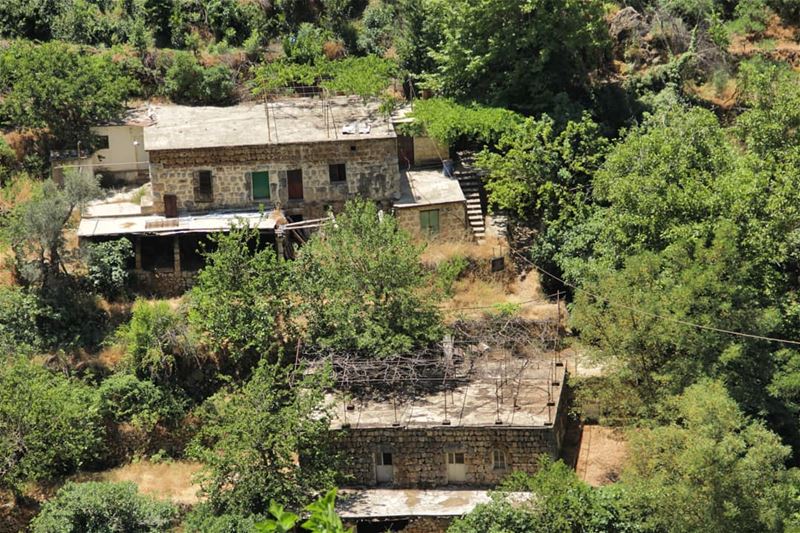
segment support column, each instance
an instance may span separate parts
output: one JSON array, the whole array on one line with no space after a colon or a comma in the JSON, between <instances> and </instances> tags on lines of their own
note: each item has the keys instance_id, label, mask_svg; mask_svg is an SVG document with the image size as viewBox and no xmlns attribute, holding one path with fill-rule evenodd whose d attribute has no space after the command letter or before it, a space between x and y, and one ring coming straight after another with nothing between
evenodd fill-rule
<instances>
[{"instance_id":1,"label":"support column","mask_svg":"<svg viewBox=\"0 0 800 533\"><path fill-rule=\"evenodd\" d=\"M142 236L137 235L134 242L135 256L135 271L142 271L142 246L141 242Z\"/></svg>"},{"instance_id":2,"label":"support column","mask_svg":"<svg viewBox=\"0 0 800 533\"><path fill-rule=\"evenodd\" d=\"M173 243L174 265L174 271L177 275L181 272L180 249L180 239L178 235L173 235Z\"/></svg>"}]
</instances>

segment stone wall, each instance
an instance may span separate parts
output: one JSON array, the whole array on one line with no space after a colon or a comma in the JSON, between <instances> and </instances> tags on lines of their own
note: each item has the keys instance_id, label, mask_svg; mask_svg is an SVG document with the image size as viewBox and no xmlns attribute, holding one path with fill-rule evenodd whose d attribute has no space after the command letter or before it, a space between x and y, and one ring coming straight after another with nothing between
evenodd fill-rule
<instances>
[{"instance_id":1,"label":"stone wall","mask_svg":"<svg viewBox=\"0 0 800 533\"><path fill-rule=\"evenodd\" d=\"M445 533L452 520L449 518L425 517L420 517L411 521L408 526L402 529L402 533Z\"/></svg>"},{"instance_id":2,"label":"stone wall","mask_svg":"<svg viewBox=\"0 0 800 533\"><path fill-rule=\"evenodd\" d=\"M197 276L197 272L182 271L173 272L135 270L131 272L134 285L134 290L138 293L156 295L162 297L174 297L181 296L195 284Z\"/></svg>"},{"instance_id":3,"label":"stone wall","mask_svg":"<svg viewBox=\"0 0 800 533\"><path fill-rule=\"evenodd\" d=\"M251 185L248 173L256 171L269 171L270 189L269 205L279 201L288 214L302 214L308 218L322 214L326 205L336 208L352 197L359 196L375 199L388 205L399 191L399 173L395 138L386 139L346 140L305 144L286 144L161 151L150 151L153 198L158 212L163 212L163 194L173 194L177 196L179 211L199 211L223 208L257 208L260 202L252 200ZM212 171L213 200L209 202L195 201L195 189L200 170ZM303 200L288 200L287 170L302 169ZM329 164L345 163L347 180L343 182L331 182L329 176Z\"/></svg>"},{"instance_id":4,"label":"stone wall","mask_svg":"<svg viewBox=\"0 0 800 533\"><path fill-rule=\"evenodd\" d=\"M494 486L513 470L534 473L537 469L539 455L548 454L554 458L558 457L562 429L551 427L449 427L441 426L429 428L364 428L339 430L338 447L349 464L343 470L354 486L376 486L374 459L374 454L381 452L393 453L394 480L392 486L400 488L432 488L448 485L446 458L447 452L461 452L465 453L466 479L464 486ZM496 449L505 453L506 469L494 469L493 453Z\"/></svg>"},{"instance_id":5,"label":"stone wall","mask_svg":"<svg viewBox=\"0 0 800 533\"><path fill-rule=\"evenodd\" d=\"M461 201L452 203L396 208L395 213L399 226L405 229L415 237L421 238L458 241L467 238L471 238L471 233L466 221L466 204ZM437 235L423 235L420 223L420 211L438 209L440 230Z\"/></svg>"}]
</instances>

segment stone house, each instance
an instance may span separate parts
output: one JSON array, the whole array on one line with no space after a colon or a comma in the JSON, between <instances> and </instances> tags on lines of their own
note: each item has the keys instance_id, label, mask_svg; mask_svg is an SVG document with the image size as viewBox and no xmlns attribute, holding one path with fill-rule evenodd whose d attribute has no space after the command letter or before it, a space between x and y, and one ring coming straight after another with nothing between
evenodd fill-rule
<instances>
[{"instance_id":1,"label":"stone house","mask_svg":"<svg viewBox=\"0 0 800 533\"><path fill-rule=\"evenodd\" d=\"M511 360L501 364L487 363L481 376L462 382L456 386L401 401L377 398L345 403L337 409L331 428L337 448L345 459L344 476L348 480L340 510L343 516L357 526L357 531L384 531L373 528L402 524L406 531L445 531L450 519L464 514L488 499L487 492L513 471L535 473L542 455L558 458L566 428L565 366L555 361L524 362ZM385 501L395 501L397 505L387 509Z\"/></svg>"},{"instance_id":2,"label":"stone house","mask_svg":"<svg viewBox=\"0 0 800 533\"><path fill-rule=\"evenodd\" d=\"M456 179L444 176L442 171L420 171L415 165L431 163L443 148L429 139L398 136L392 118L379 113L377 102L364 102L360 98L338 97L330 98L298 98L259 104L252 103L222 108L167 105L148 106L140 134L145 157L135 153L131 158L147 161L148 183L140 192L118 195L110 200L93 204L84 212L78 234L84 241L125 237L132 240L137 255L131 266L143 289L163 293L179 293L192 284L196 270L202 266L196 246L211 233L228 230L234 219L256 220L267 241L275 242L276 226L319 219L342 209L347 200L357 197L372 199L387 211L395 211L402 226L420 238L462 238L468 236L464 196ZM101 169L93 162L102 155L98 151L82 163L88 171Z\"/></svg>"}]
</instances>

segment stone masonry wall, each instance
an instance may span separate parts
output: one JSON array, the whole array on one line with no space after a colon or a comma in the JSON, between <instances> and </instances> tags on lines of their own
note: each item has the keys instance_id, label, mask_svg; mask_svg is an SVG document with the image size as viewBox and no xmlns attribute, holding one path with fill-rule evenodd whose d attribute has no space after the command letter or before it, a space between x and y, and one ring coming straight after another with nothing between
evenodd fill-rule
<instances>
[{"instance_id":1,"label":"stone masonry wall","mask_svg":"<svg viewBox=\"0 0 800 533\"><path fill-rule=\"evenodd\" d=\"M223 208L256 208L260 202L252 201L251 184L247 173L255 171L268 171L270 181L270 203L280 202L287 212L301 213L308 217L324 212L324 205L338 206L348 199L357 196L367 197L388 204L399 191L399 173L395 138L388 139L346 140L305 144L288 144L160 151L150 151L151 171L154 203L157 212L163 213L163 194L173 194L177 196L179 211L199 211ZM197 202L194 195L200 169L212 171L213 202ZM288 200L287 170L303 169L303 200ZM346 182L330 182L328 164L346 164Z\"/></svg>"},{"instance_id":2,"label":"stone masonry wall","mask_svg":"<svg viewBox=\"0 0 800 533\"><path fill-rule=\"evenodd\" d=\"M471 236L466 221L466 205L462 202L452 203L400 208L395 208L395 215L400 226L417 238L427 237L422 234L420 222L420 211L435 209L439 210L439 220L440 230L438 234L426 238L444 240L462 240Z\"/></svg>"},{"instance_id":3,"label":"stone masonry wall","mask_svg":"<svg viewBox=\"0 0 800 533\"><path fill-rule=\"evenodd\" d=\"M393 454L394 479L392 486L400 488L430 488L448 485L446 458L446 452L465 452L466 480L464 485L475 486L491 486L497 484L508 474L513 471L533 473L537 470L538 458L541 454L548 454L554 458L558 456L561 437L553 427L524 428L520 427L443 427L407 428L397 427L346 429L340 430L339 449L349 462L343 473L352 477L351 483L356 486L376 486L374 459L374 453L388 452ZM505 453L507 468L499 470L493 469L493 450L499 450Z\"/></svg>"},{"instance_id":4,"label":"stone masonry wall","mask_svg":"<svg viewBox=\"0 0 800 533\"><path fill-rule=\"evenodd\" d=\"M402 529L402 533L445 533L453 519L448 518L427 517L421 517L411 521L406 527Z\"/></svg>"}]
</instances>

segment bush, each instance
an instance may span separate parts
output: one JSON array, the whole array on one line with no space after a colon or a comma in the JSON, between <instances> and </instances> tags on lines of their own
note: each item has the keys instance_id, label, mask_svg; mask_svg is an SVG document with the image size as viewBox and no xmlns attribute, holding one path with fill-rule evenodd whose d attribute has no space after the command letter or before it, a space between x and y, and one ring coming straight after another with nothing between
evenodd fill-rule
<instances>
[{"instance_id":1,"label":"bush","mask_svg":"<svg viewBox=\"0 0 800 533\"><path fill-rule=\"evenodd\" d=\"M25 359L18 358L14 360L4 361L0 368L0 466L0 487L16 488L24 481L46 479L59 475L68 474L94 458L102 441L102 423L95 406L95 397L92 389L83 384L71 381L60 374L55 374Z\"/></svg>"},{"instance_id":2,"label":"bush","mask_svg":"<svg viewBox=\"0 0 800 533\"><path fill-rule=\"evenodd\" d=\"M283 40L283 45L284 51L287 57L294 62L310 64L323 57L323 49L325 44L332 36L327 32L321 28L309 23L302 23L296 32Z\"/></svg>"},{"instance_id":3,"label":"bush","mask_svg":"<svg viewBox=\"0 0 800 533\"><path fill-rule=\"evenodd\" d=\"M28 291L17 287L0 287L0 346L17 349L21 346L25 346L35 349L41 347L41 338L38 331L37 322L42 310L37 297Z\"/></svg>"},{"instance_id":4,"label":"bush","mask_svg":"<svg viewBox=\"0 0 800 533\"><path fill-rule=\"evenodd\" d=\"M164 88L165 94L171 98L176 103L192 105L227 105L233 102L235 86L231 70L226 65L218 65L208 68L203 67L192 54L184 52L176 52L173 57L172 63L167 70L165 76Z\"/></svg>"},{"instance_id":5,"label":"bush","mask_svg":"<svg viewBox=\"0 0 800 533\"><path fill-rule=\"evenodd\" d=\"M185 531L200 531L206 533L252 533L255 529L256 522L262 518L253 515L247 516L235 514L229 514L215 515L209 504L201 503L193 508L187 515L182 525Z\"/></svg>"},{"instance_id":6,"label":"bush","mask_svg":"<svg viewBox=\"0 0 800 533\"><path fill-rule=\"evenodd\" d=\"M139 494L134 483L88 482L86 483L68 483L58 491L55 497L43 504L41 512L32 522L32 532L37 533L67 533L80 531L82 533L98 533L117 532L156 533L168 530L177 517L177 510L171 503L159 501Z\"/></svg>"},{"instance_id":7,"label":"bush","mask_svg":"<svg viewBox=\"0 0 800 533\"><path fill-rule=\"evenodd\" d=\"M104 418L115 423L130 422L135 426L147 430L151 429L157 422L174 420L183 414L183 409L169 394L160 389L151 382L142 380L131 374L116 374L103 381L98 390L98 402L100 413Z\"/></svg>"},{"instance_id":8,"label":"bush","mask_svg":"<svg viewBox=\"0 0 800 533\"><path fill-rule=\"evenodd\" d=\"M98 243L92 243L87 246L87 255L86 259L88 272L87 278L93 289L109 299L113 299L125 295L128 279L127 263L134 255L133 247L129 239L122 238L115 240Z\"/></svg>"},{"instance_id":9,"label":"bush","mask_svg":"<svg viewBox=\"0 0 800 533\"><path fill-rule=\"evenodd\" d=\"M158 385L168 385L179 366L181 359L192 351L193 347L188 334L187 325L183 316L170 308L169 302L161 301L150 302L140 299L133 304L131 321L118 330L117 337L125 346L125 354L124 364L127 369L141 379L149 380Z\"/></svg>"},{"instance_id":10,"label":"bush","mask_svg":"<svg viewBox=\"0 0 800 533\"><path fill-rule=\"evenodd\" d=\"M364 54L370 54L383 55L392 45L392 36L395 30L395 26L397 18L394 7L383 2L369 5L364 12L363 19L363 29L359 34L357 40L357 46Z\"/></svg>"}]
</instances>

